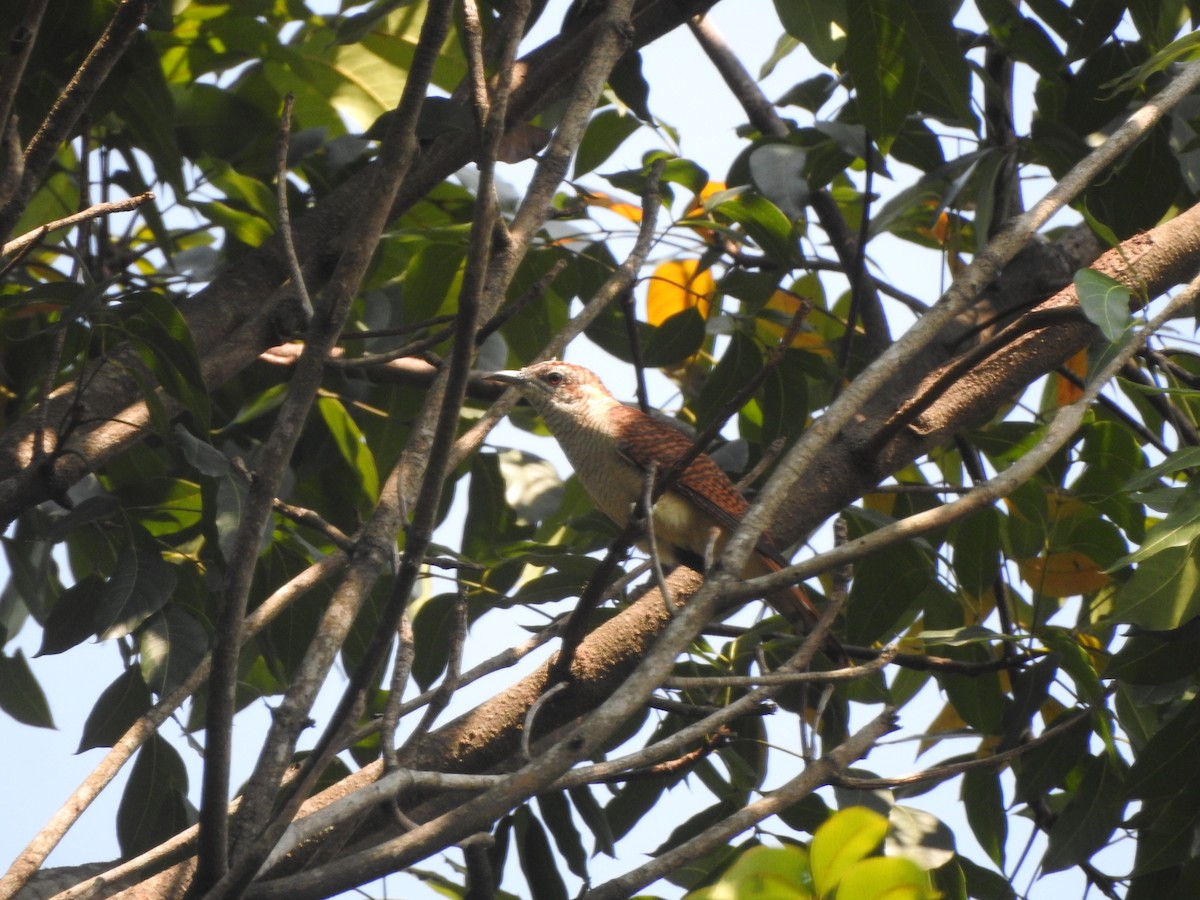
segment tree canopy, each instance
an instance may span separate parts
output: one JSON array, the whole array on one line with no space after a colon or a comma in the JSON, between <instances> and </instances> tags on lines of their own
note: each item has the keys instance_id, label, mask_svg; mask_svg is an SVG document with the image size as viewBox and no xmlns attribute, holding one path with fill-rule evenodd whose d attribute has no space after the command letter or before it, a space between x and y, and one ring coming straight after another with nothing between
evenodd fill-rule
<instances>
[{"instance_id":1,"label":"tree canopy","mask_svg":"<svg viewBox=\"0 0 1200 900\"><path fill-rule=\"evenodd\" d=\"M1200 46L1193 0L775 0L759 59L739 60L707 14L716 0L390 0L322 5L301 0L32 0L0 7L0 198L0 512L9 581L0 596L0 705L7 734L54 726L75 732L98 765L0 878L0 896L325 898L396 872L419 872L447 895L615 898L634 895L1009 898L1064 870L1097 895L1129 899L1200 895L1200 776L1191 751L1200 739L1200 356L1194 348L1200 264ZM741 528L705 573L680 565L659 578L570 476L545 462L544 424L480 373L576 352L587 338L592 364L662 386L668 414L738 481L753 502ZM711 65L740 105L739 152L726 171L706 171L671 130L679 78ZM62 722L19 643L34 633L42 657L102 641L123 666L107 687L80 673L71 690L96 697L87 721ZM123 858L56 874L48 855L123 768L130 770L114 825ZM826 615L803 636L754 598L799 583ZM766 528L796 562L752 583L731 577ZM667 83L642 65L643 48L679 30L693 49ZM958 784L959 809L931 814L919 796L945 782ZM273 712L264 734L233 733L246 706L266 700ZM943 291L884 257L937 259ZM918 770L903 772L879 746L899 739L919 748ZM652 128L661 148L618 166L620 147ZM506 415L531 436L514 450L487 437ZM775 71L796 72L793 87L771 99L758 82ZM663 830L652 853L630 836L649 821ZM683 785L703 801L684 817L670 803ZM235 752L255 758L244 784L230 775ZM1039 836L1030 853L1010 818L1019 814ZM341 695L331 714L313 717L322 689ZM847 659L826 658L827 633L844 645ZM937 819L965 819L972 841Z\"/></svg>"}]
</instances>

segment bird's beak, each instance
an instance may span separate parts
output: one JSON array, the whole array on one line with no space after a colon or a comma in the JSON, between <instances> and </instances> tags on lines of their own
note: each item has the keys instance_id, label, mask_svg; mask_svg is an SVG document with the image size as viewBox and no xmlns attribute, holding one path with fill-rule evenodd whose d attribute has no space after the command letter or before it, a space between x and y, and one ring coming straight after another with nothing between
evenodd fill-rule
<instances>
[{"instance_id":1,"label":"bird's beak","mask_svg":"<svg viewBox=\"0 0 1200 900\"><path fill-rule=\"evenodd\" d=\"M483 376L485 380L498 382L519 387L528 384L529 380L520 370L502 370L486 374Z\"/></svg>"}]
</instances>

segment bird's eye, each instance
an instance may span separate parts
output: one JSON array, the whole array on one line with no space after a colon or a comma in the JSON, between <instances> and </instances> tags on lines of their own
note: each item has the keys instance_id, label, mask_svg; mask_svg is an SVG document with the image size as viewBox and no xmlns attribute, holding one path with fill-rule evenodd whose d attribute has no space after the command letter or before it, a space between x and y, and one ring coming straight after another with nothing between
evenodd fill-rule
<instances>
[{"instance_id":1,"label":"bird's eye","mask_svg":"<svg viewBox=\"0 0 1200 900\"><path fill-rule=\"evenodd\" d=\"M551 371L545 374L544 381L552 387L560 386L564 382L565 378L564 374L559 371Z\"/></svg>"}]
</instances>

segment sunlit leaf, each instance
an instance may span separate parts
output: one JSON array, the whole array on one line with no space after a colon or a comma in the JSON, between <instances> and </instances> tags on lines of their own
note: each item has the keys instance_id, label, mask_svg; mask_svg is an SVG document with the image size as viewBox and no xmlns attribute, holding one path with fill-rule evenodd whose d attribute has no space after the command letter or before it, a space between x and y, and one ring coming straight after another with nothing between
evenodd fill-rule
<instances>
[{"instance_id":1,"label":"sunlit leaf","mask_svg":"<svg viewBox=\"0 0 1200 900\"><path fill-rule=\"evenodd\" d=\"M843 809L829 819L817 830L810 847L813 885L817 894L824 895L833 890L852 866L865 858L881 844L888 830L888 819L865 807L857 806Z\"/></svg>"},{"instance_id":2,"label":"sunlit leaf","mask_svg":"<svg viewBox=\"0 0 1200 900\"><path fill-rule=\"evenodd\" d=\"M715 291L715 283L710 270L706 267L701 270L699 261L694 259L667 260L657 266L647 284L647 321L653 325L660 325L672 316L686 309L696 308L702 317L708 318L711 300Z\"/></svg>"}]
</instances>

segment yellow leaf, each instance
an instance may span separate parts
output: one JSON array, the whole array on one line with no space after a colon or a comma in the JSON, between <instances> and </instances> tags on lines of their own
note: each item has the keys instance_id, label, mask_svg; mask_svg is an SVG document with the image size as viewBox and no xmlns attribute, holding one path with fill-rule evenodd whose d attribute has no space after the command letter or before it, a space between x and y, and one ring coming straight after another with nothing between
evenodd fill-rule
<instances>
[{"instance_id":1,"label":"yellow leaf","mask_svg":"<svg viewBox=\"0 0 1200 900\"><path fill-rule=\"evenodd\" d=\"M588 191L580 193L586 205L599 207L607 209L635 223L640 223L642 219L642 209L635 205L620 201L605 193Z\"/></svg>"},{"instance_id":2,"label":"yellow leaf","mask_svg":"<svg viewBox=\"0 0 1200 900\"><path fill-rule=\"evenodd\" d=\"M939 735L951 735L958 734L969 729L965 721L954 707L947 703L925 730L925 736L919 744L918 751L919 756L942 739Z\"/></svg>"},{"instance_id":3,"label":"yellow leaf","mask_svg":"<svg viewBox=\"0 0 1200 900\"><path fill-rule=\"evenodd\" d=\"M711 299L715 292L715 283L711 273L707 268L699 272L699 261L692 259L666 261L656 268L649 282L647 297L647 320L649 324L657 326L672 316L686 309L696 308L703 318L708 318Z\"/></svg>"},{"instance_id":4,"label":"yellow leaf","mask_svg":"<svg viewBox=\"0 0 1200 900\"><path fill-rule=\"evenodd\" d=\"M804 300L795 294L784 290L776 290L763 308L764 311L773 311L782 315L760 314L756 325L760 338L769 343L778 341L785 335L787 324L805 304ZM828 357L833 354L822 336L813 331L802 330L797 332L790 342L791 348L804 349Z\"/></svg>"},{"instance_id":5,"label":"yellow leaf","mask_svg":"<svg viewBox=\"0 0 1200 900\"><path fill-rule=\"evenodd\" d=\"M1102 567L1088 556L1077 551L1058 551L1045 556L1016 560L1022 577L1031 587L1048 597L1061 598L1091 593L1109 584L1111 576L1103 571Z\"/></svg>"}]
</instances>

